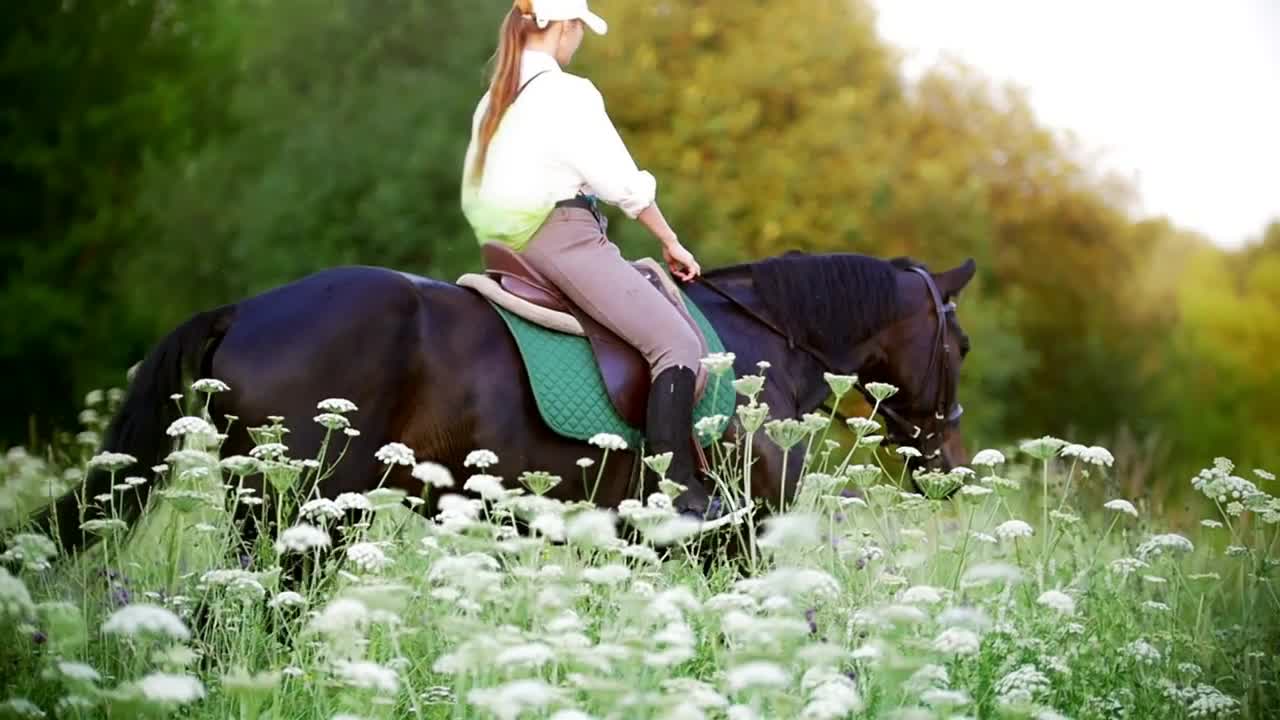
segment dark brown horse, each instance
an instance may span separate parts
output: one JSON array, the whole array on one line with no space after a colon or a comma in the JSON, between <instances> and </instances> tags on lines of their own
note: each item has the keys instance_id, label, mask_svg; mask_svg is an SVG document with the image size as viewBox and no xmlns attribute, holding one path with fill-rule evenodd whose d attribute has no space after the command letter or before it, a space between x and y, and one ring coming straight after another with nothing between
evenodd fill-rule
<instances>
[{"instance_id":1,"label":"dark brown horse","mask_svg":"<svg viewBox=\"0 0 1280 720\"><path fill-rule=\"evenodd\" d=\"M464 459L472 449L495 450L501 462L486 472L512 480L525 470L545 470L569 479L580 474L574 463L585 455L599 460L600 449L553 434L542 422L516 347L499 315L474 292L452 284L378 268L350 267L324 271L234 304L197 314L160 342L136 371L123 405L108 431L104 449L134 455L141 469L160 462L171 448L164 429L177 415L170 395L186 391L185 376L215 377L233 388L213 397L212 413L240 417L223 449L224 455L247 454L253 445L244 428L266 423L269 415L285 415L292 457L316 457L325 431L313 421L318 401L332 397L348 398L360 408L351 417L361 433L319 491L326 497L372 489L383 474L374 452L388 442L402 442L414 450L418 461L433 460L465 478ZM944 469L967 461L958 434L959 405L954 394L968 341L958 323L951 300L974 276L974 262L934 275L904 260L887 261L855 255L790 255L715 270L686 288L736 357L737 374L755 373L758 361L771 363L763 396L773 417L797 417L818 408L829 396L824 371L897 385L901 390L883 408L890 441L914 445ZM764 498L777 498L783 453L760 433L752 487ZM50 530L55 516L64 548L79 548L89 540L80 529L79 508L73 493L45 512L39 523ZM627 496L635 457L611 455L596 500L613 507ZM421 487L405 467L396 469L387 482L417 495ZM85 497L108 492L106 475L91 473ZM551 493L564 500L583 493L579 483L564 482ZM790 454L786 488L795 488L802 457Z\"/></svg>"}]
</instances>

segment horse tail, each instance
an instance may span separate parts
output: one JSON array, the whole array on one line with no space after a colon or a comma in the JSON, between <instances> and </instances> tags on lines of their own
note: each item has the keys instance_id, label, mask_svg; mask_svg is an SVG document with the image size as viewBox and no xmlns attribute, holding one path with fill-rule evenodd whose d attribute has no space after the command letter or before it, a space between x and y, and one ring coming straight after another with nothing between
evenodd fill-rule
<instances>
[{"instance_id":1,"label":"horse tail","mask_svg":"<svg viewBox=\"0 0 1280 720\"><path fill-rule=\"evenodd\" d=\"M102 450L127 454L136 458L136 464L125 470L140 470L140 475L164 460L171 446L165 430L178 415L178 407L170 396L183 393L186 388L184 376L193 376L205 370L210 344L216 344L225 335L235 314L235 305L229 305L196 314L165 337L133 372L123 404L108 426ZM82 520L102 518L101 504L89 502L96 496L112 492L110 471L92 468L82 488L69 493L34 517L36 530L50 536L57 535L64 551L70 554L93 545L97 537L82 530ZM139 486L132 492L117 494L118 517L131 525L140 514L157 479Z\"/></svg>"}]
</instances>

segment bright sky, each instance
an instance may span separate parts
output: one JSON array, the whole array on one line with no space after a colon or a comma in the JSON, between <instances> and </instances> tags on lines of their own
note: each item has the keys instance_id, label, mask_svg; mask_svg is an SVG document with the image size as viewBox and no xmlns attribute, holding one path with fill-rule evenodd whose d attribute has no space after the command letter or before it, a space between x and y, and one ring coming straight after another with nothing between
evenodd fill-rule
<instances>
[{"instance_id":1,"label":"bright sky","mask_svg":"<svg viewBox=\"0 0 1280 720\"><path fill-rule=\"evenodd\" d=\"M901 0L875 0L882 38L908 52L907 75L914 76L946 54L954 55L993 78L1027 88L1038 117L1048 126L1074 130L1086 147L1100 152L1105 165L1135 180L1145 213L1168 215L1177 225L1204 233L1220 245L1235 246L1259 234L1270 219L1280 219L1280 0Z\"/></svg>"}]
</instances>

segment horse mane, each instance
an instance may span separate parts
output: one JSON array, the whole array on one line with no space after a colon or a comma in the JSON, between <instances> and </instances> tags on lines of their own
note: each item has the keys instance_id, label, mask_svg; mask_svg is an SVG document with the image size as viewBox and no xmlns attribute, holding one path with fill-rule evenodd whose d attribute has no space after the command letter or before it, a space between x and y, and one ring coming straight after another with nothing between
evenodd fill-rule
<instances>
[{"instance_id":1,"label":"horse mane","mask_svg":"<svg viewBox=\"0 0 1280 720\"><path fill-rule=\"evenodd\" d=\"M906 257L887 260L851 253L814 255L793 251L783 255L723 270L749 270L755 290L767 313L795 338L818 347L848 348L864 341L901 316L903 309L897 292L897 273L918 264Z\"/></svg>"}]
</instances>

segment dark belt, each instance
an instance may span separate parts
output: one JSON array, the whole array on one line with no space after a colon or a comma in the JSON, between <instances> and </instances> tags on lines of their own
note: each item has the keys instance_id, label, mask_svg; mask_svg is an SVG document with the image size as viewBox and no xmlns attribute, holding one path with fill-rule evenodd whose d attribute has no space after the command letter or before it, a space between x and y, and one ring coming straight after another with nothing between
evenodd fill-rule
<instances>
[{"instance_id":1,"label":"dark belt","mask_svg":"<svg viewBox=\"0 0 1280 720\"><path fill-rule=\"evenodd\" d=\"M561 208L576 208L588 210L594 213L598 213L598 209L594 198L583 195L577 195L575 197L557 202L554 207Z\"/></svg>"}]
</instances>

